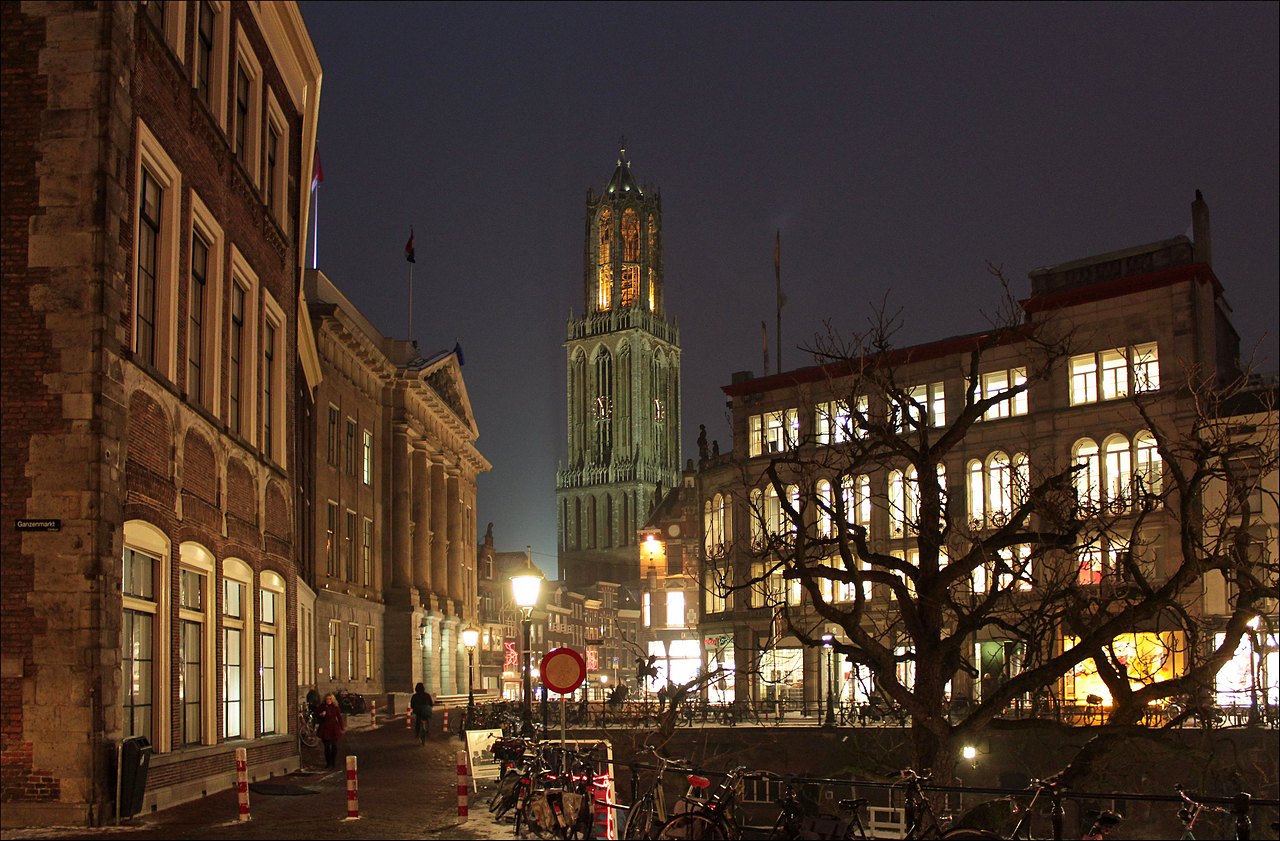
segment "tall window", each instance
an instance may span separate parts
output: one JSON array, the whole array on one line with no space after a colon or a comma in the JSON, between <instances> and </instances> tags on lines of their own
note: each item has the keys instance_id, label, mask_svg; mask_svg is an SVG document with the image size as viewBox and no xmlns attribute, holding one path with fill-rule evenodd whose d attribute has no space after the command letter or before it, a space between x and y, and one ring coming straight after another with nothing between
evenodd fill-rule
<instances>
[{"instance_id":1,"label":"tall window","mask_svg":"<svg viewBox=\"0 0 1280 841\"><path fill-rule=\"evenodd\" d=\"M613 275L612 258L612 237L613 229L612 210L607 207L601 210L598 223L598 244L597 257L598 261L597 276L597 295L596 304L597 310L603 311L611 308L612 298Z\"/></svg>"},{"instance_id":2,"label":"tall window","mask_svg":"<svg viewBox=\"0 0 1280 841\"><path fill-rule=\"evenodd\" d=\"M1121 435L1114 435L1107 438L1104 444L1104 469L1106 481L1106 498L1109 506L1116 514L1127 508L1131 493L1132 473L1129 441Z\"/></svg>"},{"instance_id":3,"label":"tall window","mask_svg":"<svg viewBox=\"0 0 1280 841\"><path fill-rule=\"evenodd\" d=\"M1150 431L1144 430L1137 433L1134 438L1135 461L1134 480L1135 492L1145 496L1146 504L1158 504L1162 489L1162 462L1155 439Z\"/></svg>"},{"instance_id":4,"label":"tall window","mask_svg":"<svg viewBox=\"0 0 1280 841\"><path fill-rule=\"evenodd\" d=\"M276 328L268 319L265 325L263 340L263 384L262 388L263 404L263 452L270 457L275 457L275 439L273 433L274 429L276 380L275 358Z\"/></svg>"},{"instance_id":5,"label":"tall window","mask_svg":"<svg viewBox=\"0 0 1280 841\"><path fill-rule=\"evenodd\" d=\"M338 454L340 449L338 428L339 422L339 410L331 404L328 408L328 418L327 429L328 433L327 442L327 460L330 465L336 466L338 463Z\"/></svg>"},{"instance_id":6,"label":"tall window","mask_svg":"<svg viewBox=\"0 0 1280 841\"><path fill-rule=\"evenodd\" d=\"M197 15L196 62L196 84L198 97L208 107L213 107L212 84L214 76L213 69L213 61L215 38L215 14L211 4L206 0L199 0Z\"/></svg>"},{"instance_id":7,"label":"tall window","mask_svg":"<svg viewBox=\"0 0 1280 841\"><path fill-rule=\"evenodd\" d=\"M329 622L328 634L329 648L328 665L330 680L335 681L340 679L339 667L340 645L340 637L341 623L336 621Z\"/></svg>"},{"instance_id":8,"label":"tall window","mask_svg":"<svg viewBox=\"0 0 1280 841\"><path fill-rule=\"evenodd\" d=\"M158 278L160 251L162 206L164 191L151 171L145 165L141 171L141 187L139 195L137 290L135 329L135 345L138 359L152 367L158 367L156 332L158 313Z\"/></svg>"},{"instance_id":9,"label":"tall window","mask_svg":"<svg viewBox=\"0 0 1280 841\"><path fill-rule=\"evenodd\" d=\"M363 433L362 462L362 480L364 485L371 485L373 469L373 434L366 429Z\"/></svg>"},{"instance_id":10,"label":"tall window","mask_svg":"<svg viewBox=\"0 0 1280 841\"><path fill-rule=\"evenodd\" d=\"M277 669L284 664L277 662L278 654L277 643L281 630L277 624L277 604L281 594L264 588L260 592L260 623L261 667L260 671L262 688L260 720L261 724L261 733L265 735L277 732Z\"/></svg>"},{"instance_id":11,"label":"tall window","mask_svg":"<svg viewBox=\"0 0 1280 841\"><path fill-rule=\"evenodd\" d=\"M187 354L188 358L187 393L196 403L203 403L205 394L203 377L205 345L205 334L209 245L200 233L193 231L191 253L190 286L188 308Z\"/></svg>"},{"instance_id":12,"label":"tall window","mask_svg":"<svg viewBox=\"0 0 1280 841\"><path fill-rule=\"evenodd\" d=\"M685 592L680 590L668 590L666 596L667 628L685 628Z\"/></svg>"},{"instance_id":13,"label":"tall window","mask_svg":"<svg viewBox=\"0 0 1280 841\"><path fill-rule=\"evenodd\" d=\"M842 400L822 402L817 405L815 414L817 443L828 445L842 443L857 437L861 437L866 433L854 421L848 403ZM858 398L858 410L865 416L867 398L863 396Z\"/></svg>"},{"instance_id":14,"label":"tall window","mask_svg":"<svg viewBox=\"0 0 1280 841\"><path fill-rule=\"evenodd\" d=\"M610 460L612 440L613 389L612 358L607 350L602 350L595 358L595 396L594 416L595 438L595 460L599 463L606 463Z\"/></svg>"},{"instance_id":15,"label":"tall window","mask_svg":"<svg viewBox=\"0 0 1280 841\"><path fill-rule=\"evenodd\" d=\"M266 205L270 215L275 218L277 214L276 203L277 194L276 185L278 148L280 144L280 133L273 122L268 121L266 151L264 163L264 196Z\"/></svg>"},{"instance_id":16,"label":"tall window","mask_svg":"<svg viewBox=\"0 0 1280 841\"><path fill-rule=\"evenodd\" d=\"M154 623L158 610L156 580L160 558L126 547L124 551L122 587L124 598L122 637L122 679L123 731L125 736L143 736L155 743L154 721L155 657Z\"/></svg>"},{"instance_id":17,"label":"tall window","mask_svg":"<svg viewBox=\"0 0 1280 841\"><path fill-rule=\"evenodd\" d=\"M348 635L346 673L347 679L349 681L355 680L357 676L357 653L359 649L358 642L358 627L355 623L348 626Z\"/></svg>"},{"instance_id":18,"label":"tall window","mask_svg":"<svg viewBox=\"0 0 1280 841\"><path fill-rule=\"evenodd\" d=\"M995 451L989 455L985 461L973 460L968 464L968 500L970 516L974 527L998 528L1006 523L1016 507L1022 504L1029 487L1029 467L1025 453L1015 453L1012 458L1002 451Z\"/></svg>"},{"instance_id":19,"label":"tall window","mask_svg":"<svg viewBox=\"0 0 1280 841\"><path fill-rule=\"evenodd\" d=\"M1083 507L1090 508L1097 506L1101 499L1101 474L1100 453L1097 445L1093 440L1087 438L1077 441L1073 448L1073 459L1077 467L1074 476L1077 504Z\"/></svg>"},{"instance_id":20,"label":"tall window","mask_svg":"<svg viewBox=\"0 0 1280 841\"><path fill-rule=\"evenodd\" d=\"M237 739L243 737L245 675L243 662L246 591L245 583L227 578L223 579L223 639L224 733L226 739Z\"/></svg>"},{"instance_id":21,"label":"tall window","mask_svg":"<svg viewBox=\"0 0 1280 841\"><path fill-rule=\"evenodd\" d=\"M325 549L327 562L326 569L328 576L332 578L337 578L339 574L338 563L338 549L337 545L338 535L338 507L335 502L329 501L327 506L326 537Z\"/></svg>"},{"instance_id":22,"label":"tall window","mask_svg":"<svg viewBox=\"0 0 1280 841\"><path fill-rule=\"evenodd\" d=\"M1135 391L1139 393L1156 391L1160 390L1160 380L1157 342L1154 342L1136 346L1131 349L1133 364L1134 385Z\"/></svg>"},{"instance_id":23,"label":"tall window","mask_svg":"<svg viewBox=\"0 0 1280 841\"><path fill-rule=\"evenodd\" d=\"M179 697L182 713L181 731L183 744L200 744L203 740L203 710L202 703L204 679L204 619L206 576L197 571L183 568L180 572L179 620L180 636Z\"/></svg>"},{"instance_id":24,"label":"tall window","mask_svg":"<svg viewBox=\"0 0 1280 841\"><path fill-rule=\"evenodd\" d=\"M362 526L361 549L361 585L367 587L372 586L371 581L373 533L373 521L368 518L364 518Z\"/></svg>"},{"instance_id":25,"label":"tall window","mask_svg":"<svg viewBox=\"0 0 1280 841\"><path fill-rule=\"evenodd\" d=\"M233 130L235 156L245 163L247 151L248 122L250 103L250 78L243 65L237 63L236 70L235 119Z\"/></svg>"},{"instance_id":26,"label":"tall window","mask_svg":"<svg viewBox=\"0 0 1280 841\"><path fill-rule=\"evenodd\" d=\"M1098 398L1098 391L1097 378L1098 368L1095 354L1091 353L1072 357L1069 362L1070 386L1070 404L1077 405L1085 403L1096 402Z\"/></svg>"},{"instance_id":27,"label":"tall window","mask_svg":"<svg viewBox=\"0 0 1280 841\"><path fill-rule=\"evenodd\" d=\"M372 681L374 677L375 650L374 647L374 630L371 626L365 628L364 643L364 681Z\"/></svg>"},{"instance_id":28,"label":"tall window","mask_svg":"<svg viewBox=\"0 0 1280 841\"><path fill-rule=\"evenodd\" d=\"M919 428L923 426L940 427L945 425L945 393L944 382L917 385L907 390L903 410L894 412L898 420L905 416L908 421L905 425L899 420L895 425L899 431Z\"/></svg>"},{"instance_id":29,"label":"tall window","mask_svg":"<svg viewBox=\"0 0 1280 841\"><path fill-rule=\"evenodd\" d=\"M349 418L346 420L344 445L345 449L346 472L350 475L356 475L356 464L357 452L356 443L357 425L355 420Z\"/></svg>"},{"instance_id":30,"label":"tall window","mask_svg":"<svg viewBox=\"0 0 1280 841\"><path fill-rule=\"evenodd\" d=\"M356 581L357 514L352 511L346 511L346 530L344 538L346 567L345 572L345 580L352 582Z\"/></svg>"},{"instance_id":31,"label":"tall window","mask_svg":"<svg viewBox=\"0 0 1280 841\"><path fill-rule=\"evenodd\" d=\"M243 380L242 359L244 358L245 344L244 318L246 293L244 288L237 283L233 283L231 291L230 349L229 364L229 421L231 432L240 435L242 428L242 416L241 395Z\"/></svg>"}]
</instances>

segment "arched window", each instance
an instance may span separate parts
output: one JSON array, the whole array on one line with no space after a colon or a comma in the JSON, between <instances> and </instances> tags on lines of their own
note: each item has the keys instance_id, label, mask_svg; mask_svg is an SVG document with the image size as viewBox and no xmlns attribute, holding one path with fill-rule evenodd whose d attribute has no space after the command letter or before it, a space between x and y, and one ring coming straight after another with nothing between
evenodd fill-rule
<instances>
[{"instance_id":1,"label":"arched window","mask_svg":"<svg viewBox=\"0 0 1280 841\"><path fill-rule=\"evenodd\" d=\"M622 218L623 260L627 262L638 262L640 258L640 221L634 209L628 207L624 212Z\"/></svg>"},{"instance_id":2,"label":"arched window","mask_svg":"<svg viewBox=\"0 0 1280 841\"><path fill-rule=\"evenodd\" d=\"M121 689L124 735L147 737L159 752L168 752L170 743L169 712L169 668L170 540L160 529L144 521L132 520L124 523L124 545L122 561L122 674Z\"/></svg>"},{"instance_id":3,"label":"arched window","mask_svg":"<svg viewBox=\"0 0 1280 841\"><path fill-rule=\"evenodd\" d=\"M732 525L731 520L731 496L717 493L713 501L713 515L716 525L717 548L721 555L725 554L728 546L727 536L731 534Z\"/></svg>"},{"instance_id":4,"label":"arched window","mask_svg":"<svg viewBox=\"0 0 1280 841\"><path fill-rule=\"evenodd\" d=\"M216 567L212 553L199 543L185 542L180 545L178 639L179 666L178 677L178 692L180 712L180 742L184 745L214 744L216 732L216 684L214 667L213 610L216 599Z\"/></svg>"},{"instance_id":5,"label":"arched window","mask_svg":"<svg viewBox=\"0 0 1280 841\"><path fill-rule=\"evenodd\" d=\"M612 439L613 387L613 374L612 357L607 349L601 349L595 359L595 398L594 405L595 437L595 461L599 464L608 463L611 457Z\"/></svg>"},{"instance_id":6,"label":"arched window","mask_svg":"<svg viewBox=\"0 0 1280 841\"><path fill-rule=\"evenodd\" d=\"M1098 505L1101 495L1100 452L1095 442L1087 437L1076 442L1072 449L1073 462L1080 467L1074 475L1074 480L1078 506L1093 508Z\"/></svg>"},{"instance_id":7,"label":"arched window","mask_svg":"<svg viewBox=\"0 0 1280 841\"><path fill-rule=\"evenodd\" d=\"M986 521L985 470L983 463L977 459L969 460L966 471L968 496L968 507L970 518L970 527L975 528L984 528Z\"/></svg>"},{"instance_id":8,"label":"arched window","mask_svg":"<svg viewBox=\"0 0 1280 841\"><path fill-rule=\"evenodd\" d=\"M286 590L284 579L275 572L265 571L259 575L259 606L258 619L260 660L261 694L259 713L260 731L263 735L288 732L289 718L287 714L288 695Z\"/></svg>"},{"instance_id":9,"label":"arched window","mask_svg":"<svg viewBox=\"0 0 1280 841\"><path fill-rule=\"evenodd\" d=\"M895 538L905 537L905 531L907 504L905 481L903 472L899 470L893 470L888 475L888 502L890 522L890 537Z\"/></svg>"},{"instance_id":10,"label":"arched window","mask_svg":"<svg viewBox=\"0 0 1280 841\"><path fill-rule=\"evenodd\" d=\"M850 525L860 525L867 529L870 540L871 515L870 475L860 474L855 476L846 474L841 479L841 490L845 512L846 522Z\"/></svg>"},{"instance_id":11,"label":"arched window","mask_svg":"<svg viewBox=\"0 0 1280 841\"><path fill-rule=\"evenodd\" d=\"M712 500L708 499L704 503L703 519L704 539L704 555L707 557L713 557L715 545L715 539L713 522L712 517Z\"/></svg>"},{"instance_id":12,"label":"arched window","mask_svg":"<svg viewBox=\"0 0 1280 841\"><path fill-rule=\"evenodd\" d=\"M991 525L998 527L1006 522L1012 510L1012 473L1008 455L1002 451L997 451L989 455L986 462L987 480L987 504Z\"/></svg>"},{"instance_id":13,"label":"arched window","mask_svg":"<svg viewBox=\"0 0 1280 841\"><path fill-rule=\"evenodd\" d=\"M753 488L750 493L750 536L753 549L761 549L764 545L764 526L767 516L764 506L764 492L758 488Z\"/></svg>"},{"instance_id":14,"label":"arched window","mask_svg":"<svg viewBox=\"0 0 1280 841\"><path fill-rule=\"evenodd\" d=\"M1149 503L1162 494L1162 461L1155 438L1149 430L1141 430L1134 437L1135 461L1135 489L1147 495Z\"/></svg>"},{"instance_id":15,"label":"arched window","mask_svg":"<svg viewBox=\"0 0 1280 841\"><path fill-rule=\"evenodd\" d=\"M224 740L236 740L251 736L254 731L254 647L252 630L254 626L254 577L251 567L242 560L226 558L223 562L222 603L222 659Z\"/></svg>"},{"instance_id":16,"label":"arched window","mask_svg":"<svg viewBox=\"0 0 1280 841\"><path fill-rule=\"evenodd\" d=\"M597 284L597 296L596 305L598 310L608 310L612 302L613 270L612 263L612 243L613 225L612 212L610 208L606 207L601 210L598 220L598 240L597 259L598 263Z\"/></svg>"},{"instance_id":17,"label":"arched window","mask_svg":"<svg viewBox=\"0 0 1280 841\"><path fill-rule=\"evenodd\" d=\"M1127 508L1131 493L1132 476L1130 446L1129 442L1123 435L1111 435L1104 441L1104 474L1106 478L1106 499L1111 509L1117 513Z\"/></svg>"},{"instance_id":18,"label":"arched window","mask_svg":"<svg viewBox=\"0 0 1280 841\"><path fill-rule=\"evenodd\" d=\"M835 500L831 483L826 478L818 481L816 487L818 536L822 538L832 538L835 534Z\"/></svg>"}]
</instances>

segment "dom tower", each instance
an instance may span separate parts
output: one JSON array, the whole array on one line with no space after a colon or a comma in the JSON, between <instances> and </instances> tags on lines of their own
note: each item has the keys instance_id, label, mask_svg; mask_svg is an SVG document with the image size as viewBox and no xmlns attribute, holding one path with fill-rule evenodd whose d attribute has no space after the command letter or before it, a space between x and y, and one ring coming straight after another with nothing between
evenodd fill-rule
<instances>
[{"instance_id":1,"label":"dom tower","mask_svg":"<svg viewBox=\"0 0 1280 841\"><path fill-rule=\"evenodd\" d=\"M560 577L576 588L601 580L627 583L639 580L639 551L635 536L659 495L673 488L680 476L679 330L665 318L661 237L661 198L639 188L623 148L615 171L601 196L587 192L584 255L584 314L567 324L568 460L557 473Z\"/></svg>"}]
</instances>

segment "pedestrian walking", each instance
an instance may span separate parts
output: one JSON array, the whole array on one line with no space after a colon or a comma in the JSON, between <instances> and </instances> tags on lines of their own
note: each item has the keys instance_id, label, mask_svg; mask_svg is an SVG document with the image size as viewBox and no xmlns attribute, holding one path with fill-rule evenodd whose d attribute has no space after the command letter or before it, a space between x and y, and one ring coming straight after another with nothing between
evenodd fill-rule
<instances>
[{"instance_id":1,"label":"pedestrian walking","mask_svg":"<svg viewBox=\"0 0 1280 841\"><path fill-rule=\"evenodd\" d=\"M429 731L433 710L433 699L425 689L424 684L420 682L415 685L415 691L410 701L410 708L415 718L415 733L420 743L424 745L429 735Z\"/></svg>"},{"instance_id":2,"label":"pedestrian walking","mask_svg":"<svg viewBox=\"0 0 1280 841\"><path fill-rule=\"evenodd\" d=\"M332 769L336 767L338 748L338 741L342 736L345 730L345 720L334 693L329 693L325 696L323 705L317 711L318 721L317 733L323 743L326 767Z\"/></svg>"}]
</instances>

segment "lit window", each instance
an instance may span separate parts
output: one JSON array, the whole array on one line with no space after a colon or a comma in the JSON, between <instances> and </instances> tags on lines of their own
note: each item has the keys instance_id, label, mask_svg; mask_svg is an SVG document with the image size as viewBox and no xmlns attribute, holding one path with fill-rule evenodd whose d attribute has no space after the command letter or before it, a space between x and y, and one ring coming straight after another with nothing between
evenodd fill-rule
<instances>
[{"instance_id":1,"label":"lit window","mask_svg":"<svg viewBox=\"0 0 1280 841\"><path fill-rule=\"evenodd\" d=\"M156 673L155 630L158 602L156 581L160 558L126 546L123 555L122 589L124 596L122 639L122 673L121 690L123 705L123 731L126 736L143 736L155 742Z\"/></svg>"},{"instance_id":2,"label":"lit window","mask_svg":"<svg viewBox=\"0 0 1280 841\"><path fill-rule=\"evenodd\" d=\"M1132 350L1133 358L1134 390L1139 393L1156 391L1160 390L1160 379L1157 342L1135 346Z\"/></svg>"},{"instance_id":3,"label":"lit window","mask_svg":"<svg viewBox=\"0 0 1280 841\"><path fill-rule=\"evenodd\" d=\"M371 519L365 518L363 522L361 546L361 585L367 587L372 586L371 581L372 559L373 529L373 523Z\"/></svg>"},{"instance_id":4,"label":"lit window","mask_svg":"<svg viewBox=\"0 0 1280 841\"><path fill-rule=\"evenodd\" d=\"M1089 354L1074 356L1069 361L1070 381L1070 401L1071 405L1096 402L1098 398L1097 383L1097 363L1095 354Z\"/></svg>"},{"instance_id":5,"label":"lit window","mask_svg":"<svg viewBox=\"0 0 1280 841\"><path fill-rule=\"evenodd\" d=\"M1136 491L1145 495L1146 504L1159 504L1159 499L1162 493L1162 462L1155 439L1150 431L1144 430L1137 433L1134 438L1135 460L1135 472L1134 479Z\"/></svg>"},{"instance_id":6,"label":"lit window","mask_svg":"<svg viewBox=\"0 0 1280 841\"><path fill-rule=\"evenodd\" d=\"M847 402L842 400L819 403L816 408L816 435L818 443L827 445L841 443L856 437L862 437L865 433L854 421ZM860 412L865 416L866 396L858 398Z\"/></svg>"},{"instance_id":7,"label":"lit window","mask_svg":"<svg viewBox=\"0 0 1280 841\"><path fill-rule=\"evenodd\" d=\"M329 500L327 508L326 535L325 551L327 563L326 570L329 577L338 578L338 554L337 545L338 517L338 505L334 502Z\"/></svg>"},{"instance_id":8,"label":"lit window","mask_svg":"<svg viewBox=\"0 0 1280 841\"><path fill-rule=\"evenodd\" d=\"M246 624L250 621L248 592L250 571L246 565L239 561L229 560L224 562L223 597L222 623L223 627L223 705L224 739L242 739L247 731L249 706L245 703L246 693L252 694L252 679L250 665L252 654L247 648ZM230 575L245 576L238 580Z\"/></svg>"},{"instance_id":9,"label":"lit window","mask_svg":"<svg viewBox=\"0 0 1280 841\"><path fill-rule=\"evenodd\" d=\"M368 485L372 484L373 462L373 434L366 429L363 433L362 466L362 476L363 484Z\"/></svg>"},{"instance_id":10,"label":"lit window","mask_svg":"<svg viewBox=\"0 0 1280 841\"><path fill-rule=\"evenodd\" d=\"M1073 459L1077 467L1074 477L1077 504L1084 508L1095 508L1101 499L1101 470L1099 449L1094 441L1086 438L1079 441L1073 446Z\"/></svg>"},{"instance_id":11,"label":"lit window","mask_svg":"<svg viewBox=\"0 0 1280 841\"><path fill-rule=\"evenodd\" d=\"M1121 348L1103 351L1100 355L1102 384L1101 395L1104 400L1116 399L1128 395L1128 376L1125 351Z\"/></svg>"},{"instance_id":12,"label":"lit window","mask_svg":"<svg viewBox=\"0 0 1280 841\"><path fill-rule=\"evenodd\" d=\"M279 606L284 593L263 587L260 591L259 641L261 660L259 673L261 677L260 731L264 735L279 732L284 721L281 711L286 697L281 685L285 672L284 653L287 649L284 644L285 627L283 623L278 621ZM263 581L276 578L275 573L262 573Z\"/></svg>"},{"instance_id":13,"label":"lit window","mask_svg":"<svg viewBox=\"0 0 1280 841\"><path fill-rule=\"evenodd\" d=\"M352 511L346 511L346 531L344 537L345 553L345 580L355 583L356 579L356 557L357 535L356 529L357 519L356 513Z\"/></svg>"},{"instance_id":14,"label":"lit window","mask_svg":"<svg viewBox=\"0 0 1280 841\"><path fill-rule=\"evenodd\" d=\"M1016 368L986 373L981 375L981 389L977 396L982 399L991 399L1006 393L1012 388L1025 385L1026 381L1025 368ZM1007 396L988 408L983 417L984 420L993 420L1026 414L1028 405L1027 391L1024 389L1011 397Z\"/></svg>"},{"instance_id":15,"label":"lit window","mask_svg":"<svg viewBox=\"0 0 1280 841\"><path fill-rule=\"evenodd\" d=\"M902 407L894 406L895 429L900 432L912 429L918 429L926 425L934 428L945 426L945 394L944 383L937 382L912 387L905 392L905 401Z\"/></svg>"},{"instance_id":16,"label":"lit window","mask_svg":"<svg viewBox=\"0 0 1280 841\"><path fill-rule=\"evenodd\" d=\"M798 411L794 408L789 408L749 417L749 427L751 438L749 449L751 455L759 455L763 453L778 453L796 445L799 439Z\"/></svg>"},{"instance_id":17,"label":"lit window","mask_svg":"<svg viewBox=\"0 0 1280 841\"><path fill-rule=\"evenodd\" d=\"M1132 479L1129 441L1122 436L1112 435L1104 443L1104 473L1106 481L1106 499L1113 512L1118 513L1127 508L1130 496Z\"/></svg>"},{"instance_id":18,"label":"lit window","mask_svg":"<svg viewBox=\"0 0 1280 841\"><path fill-rule=\"evenodd\" d=\"M179 601L179 672L178 691L181 714L181 744L199 744L203 742L203 705L205 629L204 617L206 576L196 571L183 568L179 573L180 588Z\"/></svg>"},{"instance_id":19,"label":"lit window","mask_svg":"<svg viewBox=\"0 0 1280 841\"><path fill-rule=\"evenodd\" d=\"M671 590L666 593L667 626L671 628L685 628L685 592L677 590Z\"/></svg>"}]
</instances>

